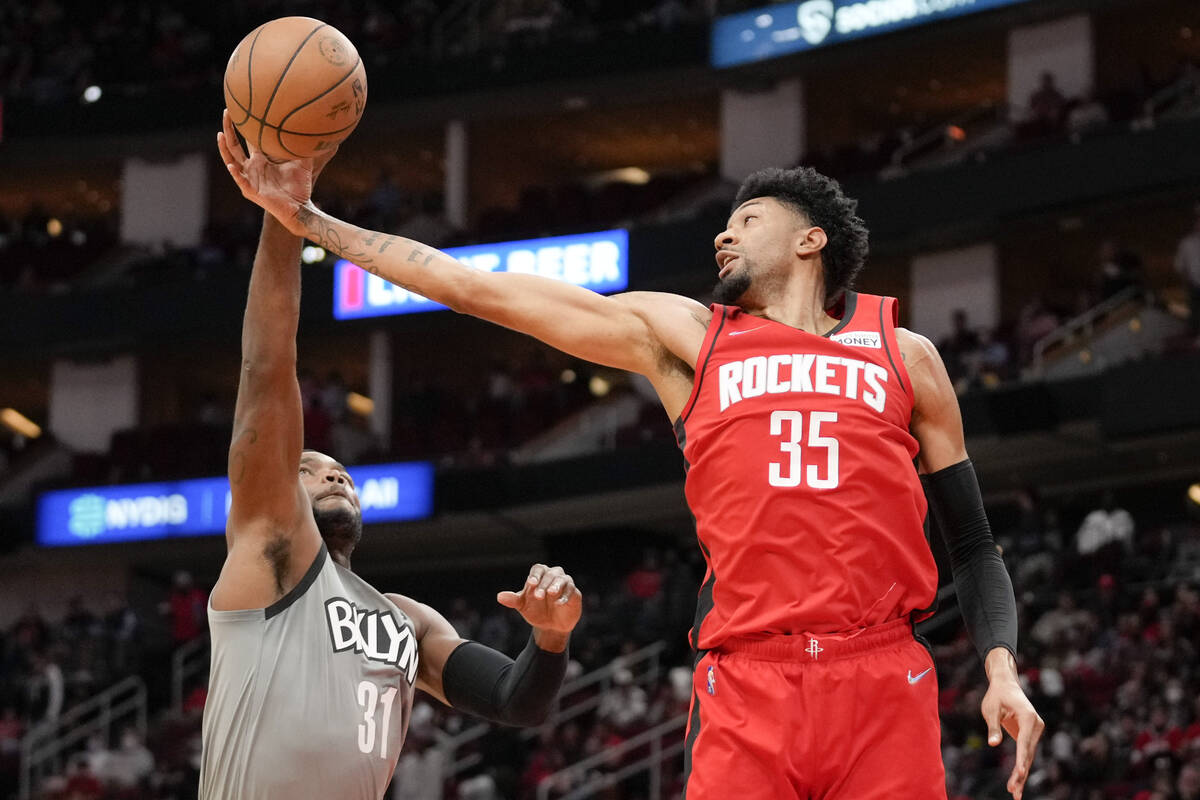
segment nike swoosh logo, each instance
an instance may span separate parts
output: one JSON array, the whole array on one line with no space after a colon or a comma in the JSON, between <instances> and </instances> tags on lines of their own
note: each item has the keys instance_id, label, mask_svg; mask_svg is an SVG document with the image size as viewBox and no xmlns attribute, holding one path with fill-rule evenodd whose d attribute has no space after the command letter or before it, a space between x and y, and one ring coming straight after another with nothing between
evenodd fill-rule
<instances>
[{"instance_id":1,"label":"nike swoosh logo","mask_svg":"<svg viewBox=\"0 0 1200 800\"><path fill-rule=\"evenodd\" d=\"M749 333L763 328L767 326L760 326L750 329L737 331L733 331L728 334L730 336L734 336Z\"/></svg>"},{"instance_id":2,"label":"nike swoosh logo","mask_svg":"<svg viewBox=\"0 0 1200 800\"><path fill-rule=\"evenodd\" d=\"M930 672L932 668L928 668L915 676L911 672L911 670L908 671L907 679L909 684L915 684L921 680L926 674Z\"/></svg>"}]
</instances>

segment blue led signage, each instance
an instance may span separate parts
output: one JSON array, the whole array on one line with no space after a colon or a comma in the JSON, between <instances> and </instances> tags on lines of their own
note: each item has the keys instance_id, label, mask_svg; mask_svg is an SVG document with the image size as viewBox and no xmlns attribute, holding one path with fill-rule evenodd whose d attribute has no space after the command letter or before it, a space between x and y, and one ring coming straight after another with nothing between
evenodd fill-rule
<instances>
[{"instance_id":1,"label":"blue led signage","mask_svg":"<svg viewBox=\"0 0 1200 800\"><path fill-rule=\"evenodd\" d=\"M443 251L469 266L486 271L503 271L535 274L563 281L601 293L621 291L628 287L628 231L617 229L603 232L451 248ZM335 263L333 314L338 320L442 310L446 307L366 272L346 259Z\"/></svg>"},{"instance_id":2,"label":"blue led signage","mask_svg":"<svg viewBox=\"0 0 1200 800\"><path fill-rule=\"evenodd\" d=\"M955 17L1024 2L1029 0L809 0L805 2L777 4L720 18L713 23L711 43L711 62L714 67L727 67L754 62Z\"/></svg>"},{"instance_id":3,"label":"blue led signage","mask_svg":"<svg viewBox=\"0 0 1200 800\"><path fill-rule=\"evenodd\" d=\"M224 478L205 478L170 482L63 490L43 493L38 499L37 542L45 546L58 546L144 540L223 533L231 500L228 480ZM425 461L353 467L349 470L357 488L365 524L420 519L432 515L434 474L433 466Z\"/></svg>"}]
</instances>

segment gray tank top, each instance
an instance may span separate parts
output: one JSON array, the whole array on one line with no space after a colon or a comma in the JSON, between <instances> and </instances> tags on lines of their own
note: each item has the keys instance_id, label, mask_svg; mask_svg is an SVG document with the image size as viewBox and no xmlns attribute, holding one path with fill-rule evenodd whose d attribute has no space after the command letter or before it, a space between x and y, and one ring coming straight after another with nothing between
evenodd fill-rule
<instances>
[{"instance_id":1,"label":"gray tank top","mask_svg":"<svg viewBox=\"0 0 1200 800\"><path fill-rule=\"evenodd\" d=\"M380 800L388 786L402 746L411 713L419 652L411 621L387 598L348 570L334 563L323 542L319 554L299 585L267 609L227 611L208 610L212 644L210 683L203 721L203 747L199 796L203 800L299 800L303 799Z\"/></svg>"}]
</instances>

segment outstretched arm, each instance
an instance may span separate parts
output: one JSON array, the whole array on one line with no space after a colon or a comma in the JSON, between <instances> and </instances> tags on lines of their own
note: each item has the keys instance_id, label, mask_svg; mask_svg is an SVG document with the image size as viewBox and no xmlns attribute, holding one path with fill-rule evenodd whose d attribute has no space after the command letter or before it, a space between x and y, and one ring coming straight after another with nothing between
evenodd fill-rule
<instances>
[{"instance_id":1,"label":"outstretched arm","mask_svg":"<svg viewBox=\"0 0 1200 800\"><path fill-rule=\"evenodd\" d=\"M663 385L673 360L693 366L711 313L702 304L682 296L637 291L609 298L576 286L535 275L474 270L431 247L406 238L363 229L322 213L305 197L282 191L271 180L272 164L262 173L231 152L226 166L245 197L262 206L296 235L304 236L382 278L458 311L534 336L557 349L589 361L647 375L659 390L670 412L670 388ZM687 386L678 404L681 408L690 390L690 374Z\"/></svg>"},{"instance_id":2,"label":"outstretched arm","mask_svg":"<svg viewBox=\"0 0 1200 800\"><path fill-rule=\"evenodd\" d=\"M302 443L302 407L296 375L296 339L300 298L300 240L267 213L253 265L243 323L241 366L228 468L232 500L226 534L229 555L212 595L213 607L219 610L265 607L288 591L313 561L321 543L309 510L310 504L297 475ZM309 194L313 179L332 153L315 166L312 161L288 162L276 174L282 186ZM226 112L217 145L224 152L241 149Z\"/></svg>"},{"instance_id":3,"label":"outstretched arm","mask_svg":"<svg viewBox=\"0 0 1200 800\"><path fill-rule=\"evenodd\" d=\"M974 467L967 455L958 400L939 354L929 339L898 329L898 340L913 387L915 402L911 425L920 446L920 465L931 508L949 550L956 587L969 634L984 661L989 684L981 709L989 730L988 744L996 747L1002 740L1001 727L1017 741L1017 760L1007 785L1016 800L1020 800L1044 725L1021 688L1016 669L1017 620L1013 587L990 531Z\"/></svg>"},{"instance_id":4,"label":"outstretched arm","mask_svg":"<svg viewBox=\"0 0 1200 800\"><path fill-rule=\"evenodd\" d=\"M569 636L581 616L582 598L571 577L560 568L534 565L521 592L499 592L497 602L519 611L532 628L530 641L515 661L504 654L476 642L463 639L440 613L405 596L387 595L414 621L420 646L417 687L456 709L502 724L525 726L541 725L548 714L566 671Z\"/></svg>"}]
</instances>

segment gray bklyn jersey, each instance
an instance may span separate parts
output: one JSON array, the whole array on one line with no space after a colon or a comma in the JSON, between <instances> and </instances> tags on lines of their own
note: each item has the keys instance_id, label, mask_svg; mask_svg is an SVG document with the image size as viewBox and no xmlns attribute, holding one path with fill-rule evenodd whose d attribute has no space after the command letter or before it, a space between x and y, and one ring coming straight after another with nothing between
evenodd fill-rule
<instances>
[{"instance_id":1,"label":"gray bklyn jersey","mask_svg":"<svg viewBox=\"0 0 1200 800\"><path fill-rule=\"evenodd\" d=\"M299 585L267 609L227 611L208 610L212 644L210 683L203 721L203 747L199 796L203 800L300 800L305 799L380 800L396 765L410 717L419 653L411 621L387 598L348 570L335 563L323 546Z\"/></svg>"}]
</instances>

